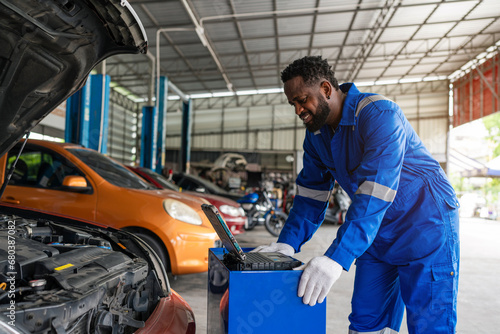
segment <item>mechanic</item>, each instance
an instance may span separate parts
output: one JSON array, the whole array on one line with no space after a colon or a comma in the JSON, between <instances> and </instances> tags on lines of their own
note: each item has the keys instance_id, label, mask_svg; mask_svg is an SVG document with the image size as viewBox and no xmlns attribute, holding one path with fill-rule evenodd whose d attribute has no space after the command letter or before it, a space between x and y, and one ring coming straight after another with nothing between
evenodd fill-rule
<instances>
[{"instance_id":1,"label":"mechanic","mask_svg":"<svg viewBox=\"0 0 500 334\"><path fill-rule=\"evenodd\" d=\"M312 306L323 301L343 270L348 270L355 259L356 269L349 333L398 333L406 306L408 333L455 333L459 263L458 202L455 193L439 163L432 157L396 103L380 95L360 92L352 82L339 85L328 62L320 56L306 56L291 63L281 74L285 94L307 129L304 142L303 168L296 180L298 190L288 219L276 243L258 247L253 251L277 251L291 256L301 250L301 246L311 238L323 221L335 179L349 195L352 201L343 224L339 229L335 240L322 256L312 258L303 269L298 288L298 295L304 303Z\"/></svg>"}]
</instances>

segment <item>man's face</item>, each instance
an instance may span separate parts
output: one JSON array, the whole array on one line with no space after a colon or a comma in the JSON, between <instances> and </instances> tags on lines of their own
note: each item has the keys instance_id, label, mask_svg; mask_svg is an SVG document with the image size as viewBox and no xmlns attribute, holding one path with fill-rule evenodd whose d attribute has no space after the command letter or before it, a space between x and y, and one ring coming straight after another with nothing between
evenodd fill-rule
<instances>
[{"instance_id":1,"label":"man's face","mask_svg":"<svg viewBox=\"0 0 500 334\"><path fill-rule=\"evenodd\" d=\"M301 76L298 76L286 81L284 85L284 91L290 104L295 108L295 112L301 119L306 128L311 132L315 132L325 125L329 116L331 113L330 108L325 98L321 92L320 85L306 86Z\"/></svg>"}]
</instances>

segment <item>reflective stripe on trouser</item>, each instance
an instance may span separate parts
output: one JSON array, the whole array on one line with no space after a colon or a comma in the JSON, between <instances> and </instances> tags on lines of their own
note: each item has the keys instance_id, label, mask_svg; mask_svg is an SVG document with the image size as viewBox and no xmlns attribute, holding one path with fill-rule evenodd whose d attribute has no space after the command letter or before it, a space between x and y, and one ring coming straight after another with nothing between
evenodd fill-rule
<instances>
[{"instance_id":1,"label":"reflective stripe on trouser","mask_svg":"<svg viewBox=\"0 0 500 334\"><path fill-rule=\"evenodd\" d=\"M399 332L406 305L408 330L410 334L445 334L455 333L459 267L458 208L455 195L442 196L443 192L438 190L440 186L436 180L423 180L427 185L422 187L420 192L409 193L406 198L401 199L411 204L414 209L400 212L388 212L379 232L385 239L375 239L372 245L356 262L356 272L352 302L352 312L349 317L351 333L373 333L388 328ZM385 230L384 223L390 226L392 235Z\"/></svg>"},{"instance_id":2,"label":"reflective stripe on trouser","mask_svg":"<svg viewBox=\"0 0 500 334\"><path fill-rule=\"evenodd\" d=\"M366 332L362 332L362 334L398 334L399 332L392 330L394 329L388 328L384 328L384 329L377 331ZM361 332L356 331L352 330L349 330L349 334L360 334Z\"/></svg>"}]
</instances>

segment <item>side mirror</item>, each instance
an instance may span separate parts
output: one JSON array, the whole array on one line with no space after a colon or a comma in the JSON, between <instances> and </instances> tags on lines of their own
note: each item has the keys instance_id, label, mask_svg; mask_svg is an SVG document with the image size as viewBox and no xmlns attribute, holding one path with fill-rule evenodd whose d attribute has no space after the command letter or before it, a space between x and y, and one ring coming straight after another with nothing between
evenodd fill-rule
<instances>
[{"instance_id":1,"label":"side mirror","mask_svg":"<svg viewBox=\"0 0 500 334\"><path fill-rule=\"evenodd\" d=\"M77 192L88 192L92 190L92 188L88 185L87 181L83 176L69 175L70 176L66 176L63 180L63 187L67 190Z\"/></svg>"}]
</instances>

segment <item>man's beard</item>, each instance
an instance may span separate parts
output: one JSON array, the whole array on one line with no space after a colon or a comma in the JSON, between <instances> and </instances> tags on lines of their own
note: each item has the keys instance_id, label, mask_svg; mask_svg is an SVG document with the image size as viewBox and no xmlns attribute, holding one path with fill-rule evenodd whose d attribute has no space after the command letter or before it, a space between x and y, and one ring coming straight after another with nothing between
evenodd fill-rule
<instances>
[{"instance_id":1,"label":"man's beard","mask_svg":"<svg viewBox=\"0 0 500 334\"><path fill-rule=\"evenodd\" d=\"M324 98L321 98L319 103L318 106L316 114L311 114L312 120L313 121L303 125L311 132L315 132L322 128L325 124L330 111L328 104Z\"/></svg>"}]
</instances>

